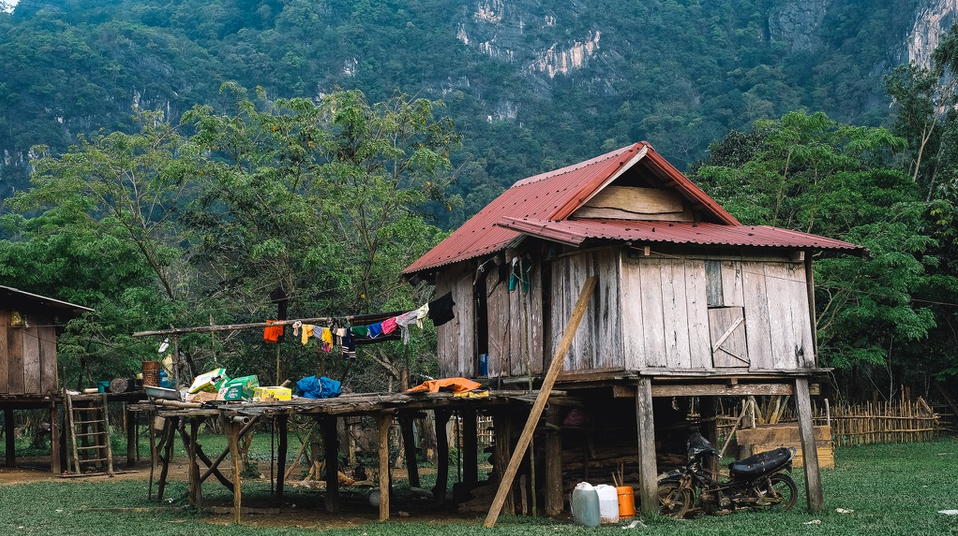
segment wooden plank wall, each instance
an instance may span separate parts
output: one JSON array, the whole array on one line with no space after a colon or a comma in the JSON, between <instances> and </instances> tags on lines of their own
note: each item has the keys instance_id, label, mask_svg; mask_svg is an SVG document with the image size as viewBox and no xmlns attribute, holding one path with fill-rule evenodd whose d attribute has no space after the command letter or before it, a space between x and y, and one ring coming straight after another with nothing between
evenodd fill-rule
<instances>
[{"instance_id":1,"label":"wooden plank wall","mask_svg":"<svg viewBox=\"0 0 958 536\"><path fill-rule=\"evenodd\" d=\"M471 271L466 272L461 267L453 267L440 274L436 281L436 297L440 297L451 290L453 297L455 318L447 323L437 327L439 371L442 377L472 377L476 375L475 313L476 309L474 297L473 276Z\"/></svg>"},{"instance_id":2,"label":"wooden plank wall","mask_svg":"<svg viewBox=\"0 0 958 536\"><path fill-rule=\"evenodd\" d=\"M540 265L536 264L530 273L530 289L528 293L522 292L520 287L510 293L507 279L500 282L499 272L494 270L486 275L488 338L488 375L492 377L503 376L507 377L541 373L543 369L543 331L542 282ZM529 355L528 368L526 357L527 350Z\"/></svg>"},{"instance_id":3,"label":"wooden plank wall","mask_svg":"<svg viewBox=\"0 0 958 536\"><path fill-rule=\"evenodd\" d=\"M617 257L620 253L611 249L604 249L563 257L552 262L553 275L551 328L552 338L549 354L553 353L563 334L576 300L586 279L594 275L598 277L598 282L563 366L563 371L583 371L622 368L624 363L620 311L620 293Z\"/></svg>"},{"instance_id":4,"label":"wooden plank wall","mask_svg":"<svg viewBox=\"0 0 958 536\"><path fill-rule=\"evenodd\" d=\"M56 345L56 333L52 319L36 315L28 316L28 327L10 327L10 311L0 311L0 394L21 395L42 395L55 394L58 389L58 371Z\"/></svg>"},{"instance_id":5,"label":"wooden plank wall","mask_svg":"<svg viewBox=\"0 0 958 536\"><path fill-rule=\"evenodd\" d=\"M623 346L626 356L622 364L631 370L649 367L658 367L683 370L712 368L707 301L707 285L704 261L693 259L630 258L626 253L620 259L622 283L622 326Z\"/></svg>"},{"instance_id":6,"label":"wooden plank wall","mask_svg":"<svg viewBox=\"0 0 958 536\"><path fill-rule=\"evenodd\" d=\"M804 265L800 263L743 261L741 265L743 275L745 312L747 329L748 350L752 370L786 370L814 366L814 354L805 279Z\"/></svg>"}]
</instances>

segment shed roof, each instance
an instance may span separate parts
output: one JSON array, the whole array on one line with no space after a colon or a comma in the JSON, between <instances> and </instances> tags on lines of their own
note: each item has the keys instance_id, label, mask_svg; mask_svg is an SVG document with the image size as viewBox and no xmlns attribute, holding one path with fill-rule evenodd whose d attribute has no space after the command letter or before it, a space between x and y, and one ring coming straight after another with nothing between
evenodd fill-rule
<instances>
[{"instance_id":1,"label":"shed roof","mask_svg":"<svg viewBox=\"0 0 958 536\"><path fill-rule=\"evenodd\" d=\"M587 239L604 239L622 241L670 242L680 244L720 245L837 250L859 253L863 248L849 243L772 227L743 226L729 213L661 156L646 142L640 142L573 165L520 180L481 210L452 234L403 271L407 275L427 271L458 262L494 254L514 244L525 235L576 245ZM701 214L702 223L688 224L626 220L568 219L581 207L630 168L638 166L661 187L676 191Z\"/></svg>"},{"instance_id":2,"label":"shed roof","mask_svg":"<svg viewBox=\"0 0 958 536\"><path fill-rule=\"evenodd\" d=\"M74 317L78 316L85 312L92 312L93 309L48 297L23 291L15 288L0 285L0 307L20 310L20 312L58 314L66 313Z\"/></svg>"}]
</instances>

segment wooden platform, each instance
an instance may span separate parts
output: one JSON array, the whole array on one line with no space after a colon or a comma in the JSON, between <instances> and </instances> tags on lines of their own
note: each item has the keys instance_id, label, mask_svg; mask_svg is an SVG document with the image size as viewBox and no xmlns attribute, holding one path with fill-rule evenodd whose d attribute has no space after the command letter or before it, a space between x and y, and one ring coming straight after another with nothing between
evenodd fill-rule
<instances>
[{"instance_id":1,"label":"wooden platform","mask_svg":"<svg viewBox=\"0 0 958 536\"><path fill-rule=\"evenodd\" d=\"M771 425L762 425L755 428L738 430L736 434L740 449L745 449L753 454L781 447L796 447L796 454L792 465L796 467L804 466L798 426L797 422ZM835 468L834 453L834 445L831 434L831 426L813 426L820 468Z\"/></svg>"}]
</instances>

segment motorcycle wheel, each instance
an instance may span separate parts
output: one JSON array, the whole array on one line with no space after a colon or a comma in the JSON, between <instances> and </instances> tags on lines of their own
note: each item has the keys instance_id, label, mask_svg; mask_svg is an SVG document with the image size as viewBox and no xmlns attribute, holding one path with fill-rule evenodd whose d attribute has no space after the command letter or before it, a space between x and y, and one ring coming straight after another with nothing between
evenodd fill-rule
<instances>
[{"instance_id":1,"label":"motorcycle wheel","mask_svg":"<svg viewBox=\"0 0 958 536\"><path fill-rule=\"evenodd\" d=\"M667 516L679 519L685 516L692 506L693 497L690 489L684 487L680 487L677 482L667 482L659 484L657 493L660 513Z\"/></svg>"},{"instance_id":2,"label":"motorcycle wheel","mask_svg":"<svg viewBox=\"0 0 958 536\"><path fill-rule=\"evenodd\" d=\"M769 489L766 498L768 509L776 511L786 511L791 509L796 503L798 492L796 484L792 478L788 475L783 473L778 473L769 477Z\"/></svg>"}]
</instances>

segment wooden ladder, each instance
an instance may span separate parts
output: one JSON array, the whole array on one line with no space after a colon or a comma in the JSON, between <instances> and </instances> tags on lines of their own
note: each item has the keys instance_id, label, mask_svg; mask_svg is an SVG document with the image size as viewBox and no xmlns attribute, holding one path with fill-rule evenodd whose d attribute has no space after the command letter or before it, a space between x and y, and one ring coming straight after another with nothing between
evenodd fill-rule
<instances>
[{"instance_id":1,"label":"wooden ladder","mask_svg":"<svg viewBox=\"0 0 958 536\"><path fill-rule=\"evenodd\" d=\"M67 391L65 398L68 418L72 457L68 466L75 475L108 474L114 476L111 440L111 432L108 415L107 393L97 394L84 394L72 395Z\"/></svg>"}]
</instances>

